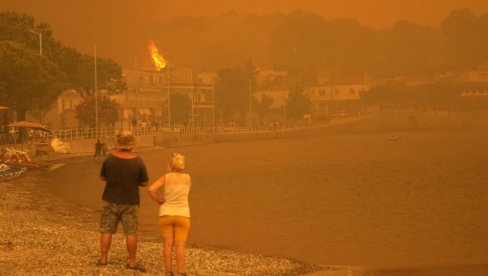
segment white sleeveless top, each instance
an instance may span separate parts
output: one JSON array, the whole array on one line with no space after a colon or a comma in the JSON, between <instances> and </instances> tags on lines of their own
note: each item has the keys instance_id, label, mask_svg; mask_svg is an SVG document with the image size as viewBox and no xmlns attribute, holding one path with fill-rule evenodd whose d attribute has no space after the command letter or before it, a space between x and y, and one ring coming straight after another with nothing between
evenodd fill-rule
<instances>
[{"instance_id":1,"label":"white sleeveless top","mask_svg":"<svg viewBox=\"0 0 488 276\"><path fill-rule=\"evenodd\" d=\"M159 212L159 216L163 216L168 215L177 216L190 217L190 212L188 200L188 197L190 189L190 175L185 173L166 173L165 176L165 183L163 187L164 203L160 205Z\"/></svg>"}]
</instances>

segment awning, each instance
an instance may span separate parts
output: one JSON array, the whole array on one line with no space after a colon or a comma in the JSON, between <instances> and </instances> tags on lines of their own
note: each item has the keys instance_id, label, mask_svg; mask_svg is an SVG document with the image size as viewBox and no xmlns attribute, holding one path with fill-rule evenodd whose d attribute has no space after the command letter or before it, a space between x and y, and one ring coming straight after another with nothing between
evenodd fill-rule
<instances>
[{"instance_id":1,"label":"awning","mask_svg":"<svg viewBox=\"0 0 488 276\"><path fill-rule=\"evenodd\" d=\"M46 126L39 123L33 122L23 121L19 121L8 125L8 127L28 128L48 132L52 132Z\"/></svg>"}]
</instances>

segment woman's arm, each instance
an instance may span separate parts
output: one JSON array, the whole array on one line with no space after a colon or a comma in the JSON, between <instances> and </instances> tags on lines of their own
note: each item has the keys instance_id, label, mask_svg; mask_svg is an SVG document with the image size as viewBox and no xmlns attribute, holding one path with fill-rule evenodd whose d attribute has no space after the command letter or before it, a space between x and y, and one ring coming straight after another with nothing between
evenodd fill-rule
<instances>
[{"instance_id":1,"label":"woman's arm","mask_svg":"<svg viewBox=\"0 0 488 276\"><path fill-rule=\"evenodd\" d=\"M164 199L161 199L157 193L157 192L160 188L164 186L165 182L165 175L164 175L160 177L153 183L152 183L148 189L148 193L151 198L160 205L164 203Z\"/></svg>"}]
</instances>

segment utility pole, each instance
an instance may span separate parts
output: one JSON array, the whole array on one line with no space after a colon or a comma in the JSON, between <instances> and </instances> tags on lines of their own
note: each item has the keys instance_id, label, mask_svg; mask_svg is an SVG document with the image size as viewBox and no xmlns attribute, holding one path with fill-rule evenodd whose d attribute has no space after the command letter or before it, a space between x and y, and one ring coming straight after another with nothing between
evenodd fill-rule
<instances>
[{"instance_id":1,"label":"utility pole","mask_svg":"<svg viewBox=\"0 0 488 276\"><path fill-rule=\"evenodd\" d=\"M95 135L97 139L98 137L99 120L98 115L98 96L97 77L97 48L95 43L94 45L94 76L95 102L95 112L96 126Z\"/></svg>"},{"instance_id":2,"label":"utility pole","mask_svg":"<svg viewBox=\"0 0 488 276\"><path fill-rule=\"evenodd\" d=\"M94 84L95 104L95 138L98 138L99 118L98 117L98 97L97 78L97 45L94 43L86 42L82 42L93 46L94 50Z\"/></svg>"},{"instance_id":3,"label":"utility pole","mask_svg":"<svg viewBox=\"0 0 488 276\"><path fill-rule=\"evenodd\" d=\"M166 66L167 84L167 93L168 117L168 126L171 130L171 111L170 94L170 72L169 61Z\"/></svg>"},{"instance_id":4,"label":"utility pole","mask_svg":"<svg viewBox=\"0 0 488 276\"><path fill-rule=\"evenodd\" d=\"M195 130L194 117L194 111L195 99L195 95L193 79L193 72L190 68L190 77L191 93L192 97L191 104L191 114L192 128L192 132L196 131Z\"/></svg>"},{"instance_id":5,"label":"utility pole","mask_svg":"<svg viewBox=\"0 0 488 276\"><path fill-rule=\"evenodd\" d=\"M249 129L251 128L252 124L252 94L251 79L249 79L249 126L248 124Z\"/></svg>"},{"instance_id":6,"label":"utility pole","mask_svg":"<svg viewBox=\"0 0 488 276\"><path fill-rule=\"evenodd\" d=\"M211 86L212 102L212 128L214 134L215 132L215 106L214 89L214 82L212 78L211 82L212 88Z\"/></svg>"}]
</instances>

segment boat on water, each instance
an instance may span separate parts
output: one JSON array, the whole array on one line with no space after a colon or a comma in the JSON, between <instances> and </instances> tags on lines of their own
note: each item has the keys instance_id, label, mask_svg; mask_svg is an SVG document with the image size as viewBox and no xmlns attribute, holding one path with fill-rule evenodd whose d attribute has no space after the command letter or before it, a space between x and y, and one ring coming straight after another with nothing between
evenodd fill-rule
<instances>
[{"instance_id":1,"label":"boat on water","mask_svg":"<svg viewBox=\"0 0 488 276\"><path fill-rule=\"evenodd\" d=\"M26 171L28 169L25 167L9 166L9 165L2 163L0 163L0 182L3 181L12 179L17 177Z\"/></svg>"},{"instance_id":2,"label":"boat on water","mask_svg":"<svg viewBox=\"0 0 488 276\"><path fill-rule=\"evenodd\" d=\"M400 141L402 138L398 136L390 136L386 138L388 139L386 140L391 141Z\"/></svg>"}]
</instances>

